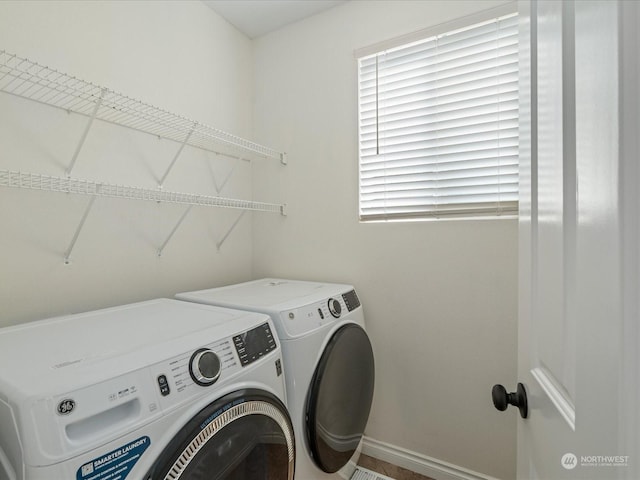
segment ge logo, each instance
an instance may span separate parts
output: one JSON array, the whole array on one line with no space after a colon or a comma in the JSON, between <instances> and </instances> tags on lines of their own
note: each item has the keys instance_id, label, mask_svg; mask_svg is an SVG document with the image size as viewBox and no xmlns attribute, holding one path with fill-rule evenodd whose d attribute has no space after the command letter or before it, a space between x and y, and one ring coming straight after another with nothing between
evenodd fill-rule
<instances>
[{"instance_id":1,"label":"ge logo","mask_svg":"<svg viewBox=\"0 0 640 480\"><path fill-rule=\"evenodd\" d=\"M71 399L67 399L63 400L58 404L57 409L58 414L63 415L67 415L71 413L74 409L75 407L75 401Z\"/></svg>"},{"instance_id":2,"label":"ge logo","mask_svg":"<svg viewBox=\"0 0 640 480\"><path fill-rule=\"evenodd\" d=\"M568 470L574 469L577 465L577 456L571 453L567 453L563 455L561 459L561 463L562 467Z\"/></svg>"}]
</instances>

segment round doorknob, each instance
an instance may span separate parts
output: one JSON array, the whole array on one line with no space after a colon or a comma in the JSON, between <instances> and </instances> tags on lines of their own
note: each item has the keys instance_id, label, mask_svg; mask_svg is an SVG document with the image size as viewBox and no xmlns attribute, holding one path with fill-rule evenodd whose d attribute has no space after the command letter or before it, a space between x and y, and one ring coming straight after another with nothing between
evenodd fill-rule
<instances>
[{"instance_id":1,"label":"round doorknob","mask_svg":"<svg viewBox=\"0 0 640 480\"><path fill-rule=\"evenodd\" d=\"M526 391L522 383L518 383L516 392L507 393L505 387L499 384L493 386L492 391L492 398L495 408L500 411L503 411L507 409L508 405L512 405L518 407L522 418L527 418L528 414L528 407Z\"/></svg>"}]
</instances>

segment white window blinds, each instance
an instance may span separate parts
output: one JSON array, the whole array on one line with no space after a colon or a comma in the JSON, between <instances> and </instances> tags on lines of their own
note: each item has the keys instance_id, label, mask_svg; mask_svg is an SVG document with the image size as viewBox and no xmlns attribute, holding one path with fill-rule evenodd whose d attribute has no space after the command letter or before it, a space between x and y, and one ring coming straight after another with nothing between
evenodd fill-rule
<instances>
[{"instance_id":1,"label":"white window blinds","mask_svg":"<svg viewBox=\"0 0 640 480\"><path fill-rule=\"evenodd\" d=\"M518 25L516 13L364 57L359 59L359 105L360 219L365 220L381 220L420 217L491 216L517 213L518 183Z\"/></svg>"}]
</instances>

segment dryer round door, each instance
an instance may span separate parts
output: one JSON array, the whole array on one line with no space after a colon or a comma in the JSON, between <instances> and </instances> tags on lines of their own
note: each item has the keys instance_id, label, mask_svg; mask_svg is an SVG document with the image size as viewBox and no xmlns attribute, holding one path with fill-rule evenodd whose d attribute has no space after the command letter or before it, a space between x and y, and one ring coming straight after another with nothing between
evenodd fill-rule
<instances>
[{"instance_id":1,"label":"dryer round door","mask_svg":"<svg viewBox=\"0 0 640 480\"><path fill-rule=\"evenodd\" d=\"M369 415L373 396L375 371L373 353L370 341L364 329L355 324L346 324L333 334L319 361L308 392L306 414L306 431L308 444L314 461L319 468L328 473L335 473L344 466L354 454L361 440Z\"/></svg>"},{"instance_id":2,"label":"dryer round door","mask_svg":"<svg viewBox=\"0 0 640 480\"><path fill-rule=\"evenodd\" d=\"M210 404L189 421L166 447L145 478L151 480L292 480L294 475L295 457L295 444L291 421L284 405L274 395L257 390L243 390L229 394Z\"/></svg>"}]
</instances>

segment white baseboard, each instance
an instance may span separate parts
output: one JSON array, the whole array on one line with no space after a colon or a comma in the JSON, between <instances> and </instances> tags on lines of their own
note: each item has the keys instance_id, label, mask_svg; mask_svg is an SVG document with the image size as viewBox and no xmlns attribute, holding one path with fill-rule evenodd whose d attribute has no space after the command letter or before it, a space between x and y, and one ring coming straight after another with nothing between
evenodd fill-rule
<instances>
[{"instance_id":1,"label":"white baseboard","mask_svg":"<svg viewBox=\"0 0 640 480\"><path fill-rule=\"evenodd\" d=\"M489 476L455 465L383 442L374 439L369 437L363 437L362 453L375 458L432 478L435 480L499 480L494 477Z\"/></svg>"}]
</instances>

